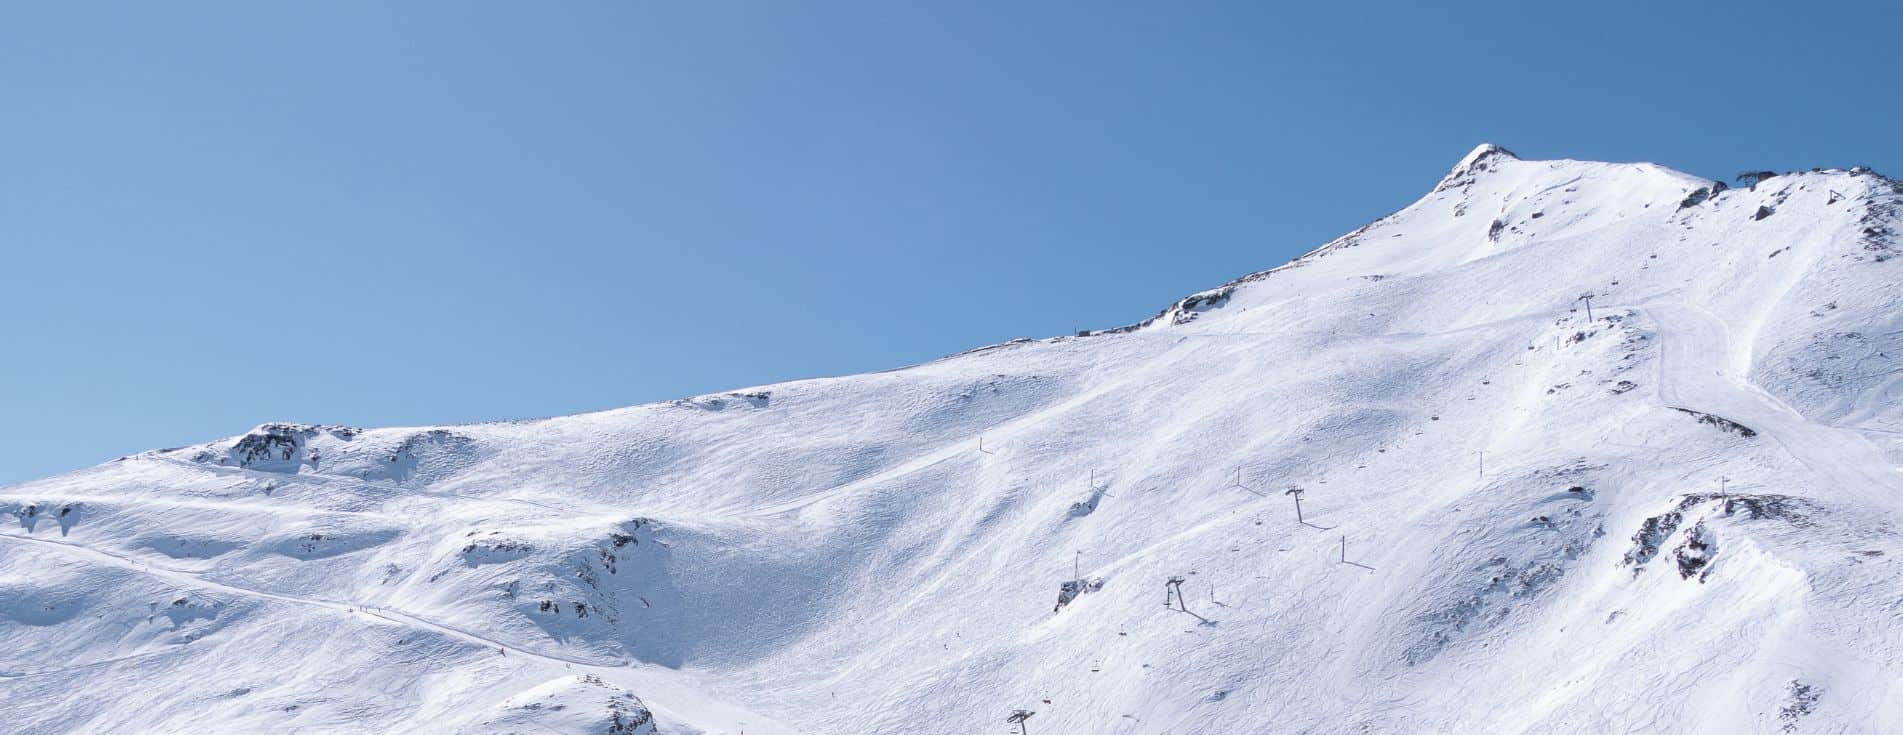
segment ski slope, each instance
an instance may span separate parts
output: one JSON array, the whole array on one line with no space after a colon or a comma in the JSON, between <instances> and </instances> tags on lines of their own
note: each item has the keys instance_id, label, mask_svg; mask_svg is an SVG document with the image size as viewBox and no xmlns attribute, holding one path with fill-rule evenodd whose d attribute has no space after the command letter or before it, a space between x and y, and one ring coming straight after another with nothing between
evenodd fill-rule
<instances>
[{"instance_id":1,"label":"ski slope","mask_svg":"<svg viewBox=\"0 0 1903 735\"><path fill-rule=\"evenodd\" d=\"M592 414L465 426L371 429L286 423L0 489L0 506L18 520L0 533L0 704L12 732L1004 733L1016 709L1035 733L1876 733L1903 730L1903 583L1897 525L1903 506L1902 184L1863 168L1757 176L1733 188L1654 165L1527 160L1481 145L1417 202L1281 266L1184 298L1140 325L996 345L893 371L771 385ZM1169 578L1183 578L1181 606L1164 607Z\"/></svg>"}]
</instances>

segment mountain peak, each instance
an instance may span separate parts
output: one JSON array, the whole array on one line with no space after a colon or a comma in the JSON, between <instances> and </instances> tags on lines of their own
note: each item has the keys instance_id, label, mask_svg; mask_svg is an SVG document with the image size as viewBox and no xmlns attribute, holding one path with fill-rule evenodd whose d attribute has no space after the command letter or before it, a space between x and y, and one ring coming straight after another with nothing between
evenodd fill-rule
<instances>
[{"instance_id":1,"label":"mountain peak","mask_svg":"<svg viewBox=\"0 0 1903 735\"><path fill-rule=\"evenodd\" d=\"M1472 150L1455 165L1436 187L1437 191L1464 185L1472 182L1476 174L1490 170L1501 161L1516 161L1521 160L1507 148L1491 143L1482 143Z\"/></svg>"},{"instance_id":2,"label":"mountain peak","mask_svg":"<svg viewBox=\"0 0 1903 735\"><path fill-rule=\"evenodd\" d=\"M1497 156L1503 156L1507 159L1514 160L1520 160L1514 153L1502 146L1491 143L1482 143L1467 154L1455 168L1455 171L1468 167L1486 158Z\"/></svg>"}]
</instances>

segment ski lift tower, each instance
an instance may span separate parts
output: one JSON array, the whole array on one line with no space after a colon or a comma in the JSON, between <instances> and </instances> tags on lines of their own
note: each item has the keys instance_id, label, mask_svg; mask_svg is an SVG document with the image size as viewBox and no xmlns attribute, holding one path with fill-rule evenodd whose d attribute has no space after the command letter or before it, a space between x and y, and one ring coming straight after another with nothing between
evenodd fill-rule
<instances>
[{"instance_id":1,"label":"ski lift tower","mask_svg":"<svg viewBox=\"0 0 1903 735\"><path fill-rule=\"evenodd\" d=\"M1018 709L1013 711L1006 721L1009 724L1013 724L1017 726L1019 735L1028 735L1028 727L1025 722L1036 713L1035 712L1022 709Z\"/></svg>"}]
</instances>

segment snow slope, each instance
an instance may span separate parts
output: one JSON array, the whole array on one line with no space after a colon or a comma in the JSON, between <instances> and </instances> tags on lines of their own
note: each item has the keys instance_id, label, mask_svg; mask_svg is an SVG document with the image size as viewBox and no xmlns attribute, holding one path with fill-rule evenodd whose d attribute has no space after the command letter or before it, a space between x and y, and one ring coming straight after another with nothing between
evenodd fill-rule
<instances>
[{"instance_id":1,"label":"snow slope","mask_svg":"<svg viewBox=\"0 0 1903 735\"><path fill-rule=\"evenodd\" d=\"M1732 188L1653 165L1524 160L1482 145L1418 202L1284 265L1184 299L1143 324L1071 337L1015 341L900 370L782 384L594 414L472 426L375 430L273 423L234 438L145 454L0 491L0 507L19 520L0 533L0 708L11 732L316 732L1003 733L1014 709L1039 733L1490 732L1892 732L1903 730L1903 473L1902 184L1865 170L1788 173ZM1185 610L1163 606L1170 577L1182 577Z\"/></svg>"}]
</instances>

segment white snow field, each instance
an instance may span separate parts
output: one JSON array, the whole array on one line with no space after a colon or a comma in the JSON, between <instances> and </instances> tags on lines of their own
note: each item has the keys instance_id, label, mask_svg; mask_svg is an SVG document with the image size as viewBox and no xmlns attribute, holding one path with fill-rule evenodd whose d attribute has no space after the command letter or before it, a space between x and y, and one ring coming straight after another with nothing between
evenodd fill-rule
<instances>
[{"instance_id":1,"label":"white snow field","mask_svg":"<svg viewBox=\"0 0 1903 735\"><path fill-rule=\"evenodd\" d=\"M1863 169L1787 173L1730 188L1654 165L1529 160L1483 145L1418 202L1282 266L1188 298L1133 328L1002 344L890 372L793 382L586 415L478 425L386 430L272 423L231 439L140 454L63 476L0 489L0 508L17 518L0 535L0 729L14 733L1006 733L1020 708L1029 733L1903 733L1903 286L1903 184ZM1182 577L1182 607L1164 607L1169 578Z\"/></svg>"}]
</instances>

